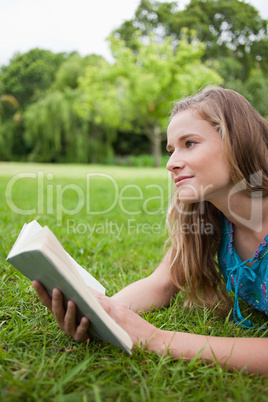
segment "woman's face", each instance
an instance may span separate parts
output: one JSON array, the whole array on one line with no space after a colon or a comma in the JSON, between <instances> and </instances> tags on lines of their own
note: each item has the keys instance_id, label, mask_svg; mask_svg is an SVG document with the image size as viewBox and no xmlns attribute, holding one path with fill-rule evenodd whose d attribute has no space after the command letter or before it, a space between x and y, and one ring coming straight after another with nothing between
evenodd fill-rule
<instances>
[{"instance_id":1,"label":"woman's face","mask_svg":"<svg viewBox=\"0 0 268 402\"><path fill-rule=\"evenodd\" d=\"M170 154L170 158L167 164L167 169L171 172L171 176L177 188L179 199L184 203L190 203L202 201L210 201L214 203L221 197L226 196L232 187L227 161L224 154L222 141L219 134L207 121L203 119L196 113L189 109L178 113L173 118L168 126L167 135L167 149Z\"/></svg>"}]
</instances>

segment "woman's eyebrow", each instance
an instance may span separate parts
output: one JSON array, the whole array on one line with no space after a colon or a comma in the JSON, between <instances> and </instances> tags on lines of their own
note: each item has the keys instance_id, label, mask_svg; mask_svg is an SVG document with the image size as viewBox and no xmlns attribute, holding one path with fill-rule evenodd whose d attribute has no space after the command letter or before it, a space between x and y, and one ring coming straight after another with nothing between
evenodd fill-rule
<instances>
[{"instance_id":1,"label":"woman's eyebrow","mask_svg":"<svg viewBox=\"0 0 268 402\"><path fill-rule=\"evenodd\" d=\"M190 133L183 135L177 139L179 139L179 141L183 141L189 137L199 137L200 139L200 135L195 133Z\"/></svg>"}]
</instances>

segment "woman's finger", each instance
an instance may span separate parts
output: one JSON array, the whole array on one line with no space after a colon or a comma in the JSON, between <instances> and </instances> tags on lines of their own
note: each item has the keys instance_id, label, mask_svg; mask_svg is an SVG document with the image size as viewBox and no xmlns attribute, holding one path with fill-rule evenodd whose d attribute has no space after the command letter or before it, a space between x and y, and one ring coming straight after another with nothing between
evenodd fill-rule
<instances>
[{"instance_id":1,"label":"woman's finger","mask_svg":"<svg viewBox=\"0 0 268 402\"><path fill-rule=\"evenodd\" d=\"M67 334L73 337L74 337L77 329L76 316L76 306L74 302L70 300L68 302L66 311L64 319L64 328L62 328L65 332Z\"/></svg>"},{"instance_id":2,"label":"woman's finger","mask_svg":"<svg viewBox=\"0 0 268 402\"><path fill-rule=\"evenodd\" d=\"M39 282L35 280L32 283L35 290L42 304L46 306L51 312L52 310L52 302L51 298L45 289L40 282Z\"/></svg>"},{"instance_id":3,"label":"woman's finger","mask_svg":"<svg viewBox=\"0 0 268 402\"><path fill-rule=\"evenodd\" d=\"M64 330L64 325L65 309L63 303L63 298L62 294L58 289L54 288L52 292L52 313L56 320L59 327Z\"/></svg>"},{"instance_id":4,"label":"woman's finger","mask_svg":"<svg viewBox=\"0 0 268 402\"><path fill-rule=\"evenodd\" d=\"M75 332L74 339L77 341L81 342L86 340L89 339L88 330L90 322L89 321L87 318L88 317L82 317L82 318L79 325L77 327L76 334Z\"/></svg>"}]
</instances>

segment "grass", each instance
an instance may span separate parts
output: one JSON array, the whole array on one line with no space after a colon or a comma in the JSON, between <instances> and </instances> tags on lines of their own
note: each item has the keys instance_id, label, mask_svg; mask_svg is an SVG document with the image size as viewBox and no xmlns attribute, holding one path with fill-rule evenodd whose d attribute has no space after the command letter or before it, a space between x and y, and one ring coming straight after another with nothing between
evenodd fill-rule
<instances>
[{"instance_id":1,"label":"grass","mask_svg":"<svg viewBox=\"0 0 268 402\"><path fill-rule=\"evenodd\" d=\"M51 315L39 302L29 281L4 261L24 222L36 219L43 225L47 224L54 232L69 253L103 283L109 296L131 282L151 273L164 255L163 245L166 238L165 219L170 185L164 169L121 168L106 166L49 165L2 163L0 167L0 259L1 263L0 314L0 400L9 401L177 401L267 401L268 384L265 378L241 372L229 372L224 368L202 364L197 358L190 362L164 357L141 350L129 356L112 346L96 340L88 344L75 342L58 329ZM182 295L178 295L169 308L144 314L147 320L164 329L220 336L267 336L267 331L247 330L237 326L230 318L217 317L213 311L195 309L190 311L182 309ZM247 309L253 321L265 323L265 316ZM110 176L100 176L95 173L102 173Z\"/></svg>"}]
</instances>

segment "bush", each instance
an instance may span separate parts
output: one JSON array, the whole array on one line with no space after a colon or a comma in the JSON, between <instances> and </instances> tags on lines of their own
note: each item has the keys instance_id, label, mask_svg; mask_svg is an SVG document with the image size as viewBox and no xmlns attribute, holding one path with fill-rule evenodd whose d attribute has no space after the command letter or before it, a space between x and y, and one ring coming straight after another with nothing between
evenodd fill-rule
<instances>
[{"instance_id":1,"label":"bush","mask_svg":"<svg viewBox=\"0 0 268 402\"><path fill-rule=\"evenodd\" d=\"M144 154L145 155L134 156L136 155L120 156L115 156L114 161L113 159L113 164L120 166L124 166L143 167L153 167L155 166L154 162L154 158L152 155ZM162 156L161 159L161 167L165 167L169 158L168 156Z\"/></svg>"}]
</instances>

